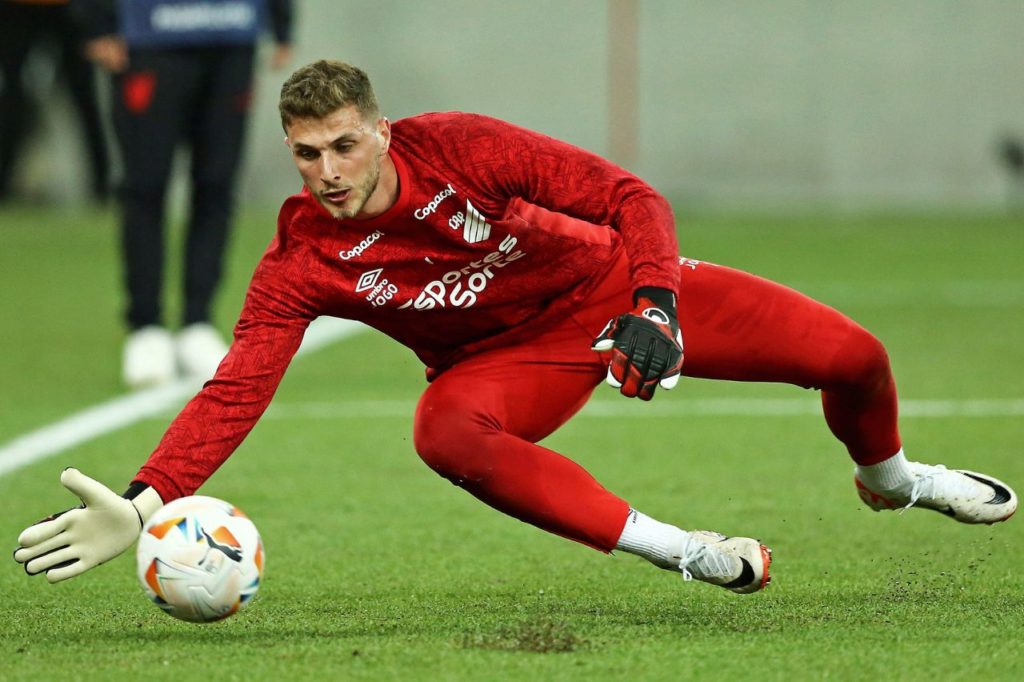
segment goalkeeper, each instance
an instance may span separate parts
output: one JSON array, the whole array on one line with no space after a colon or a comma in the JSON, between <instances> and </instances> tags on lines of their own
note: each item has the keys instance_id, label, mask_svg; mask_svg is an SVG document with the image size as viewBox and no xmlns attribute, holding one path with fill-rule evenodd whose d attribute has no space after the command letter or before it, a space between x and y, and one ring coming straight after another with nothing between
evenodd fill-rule
<instances>
[{"instance_id":1,"label":"goalkeeper","mask_svg":"<svg viewBox=\"0 0 1024 682\"><path fill-rule=\"evenodd\" d=\"M463 113L426 114L391 122L382 116L365 72L342 62L320 61L297 70L283 86L279 106L287 144L305 187L281 207L276 234L253 275L229 352L212 380L185 406L122 496L71 468L61 476L84 505L29 527L19 536L15 559L53 583L79 574L129 548L145 519L162 503L194 493L232 453L265 411L310 322L321 314L363 321L413 350L426 366L428 385L415 411L414 442L419 455L434 471L505 514L607 553L616 549L640 555L662 568L743 594L758 591L770 581L771 551L756 539L691 530L652 519L604 487L570 458L536 444L572 417L604 380L625 396L649 400L684 376L740 381L783 382L820 390L825 422L855 462L855 483L862 500L874 510L918 507L936 510L964 523L991 523L1007 519L1017 507L1011 488L990 476L919 463L906 458L897 425L897 394L885 349L876 338L845 316L788 288L724 266L679 257L671 208L651 187L619 167L570 145L491 118ZM686 439L672 439L686 458ZM642 453L623 452L642 466Z\"/></svg>"}]
</instances>

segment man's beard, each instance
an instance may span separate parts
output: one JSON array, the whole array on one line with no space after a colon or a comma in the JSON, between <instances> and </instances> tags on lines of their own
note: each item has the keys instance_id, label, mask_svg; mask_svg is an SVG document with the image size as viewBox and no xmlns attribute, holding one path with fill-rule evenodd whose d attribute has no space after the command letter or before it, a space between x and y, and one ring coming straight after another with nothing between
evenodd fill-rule
<instances>
[{"instance_id":1,"label":"man's beard","mask_svg":"<svg viewBox=\"0 0 1024 682\"><path fill-rule=\"evenodd\" d=\"M335 206L327 202L322 202L335 219L339 220L355 218L363 209L366 203L375 191L379 181L380 171L380 162L379 157L374 160L373 166L369 170L365 180L361 185L353 190L343 206Z\"/></svg>"}]
</instances>

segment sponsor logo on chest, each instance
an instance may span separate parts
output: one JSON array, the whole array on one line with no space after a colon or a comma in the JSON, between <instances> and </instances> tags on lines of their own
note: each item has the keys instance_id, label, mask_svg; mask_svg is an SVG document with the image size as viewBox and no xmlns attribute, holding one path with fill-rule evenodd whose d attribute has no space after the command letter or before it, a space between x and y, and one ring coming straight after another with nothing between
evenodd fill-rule
<instances>
[{"instance_id":1,"label":"sponsor logo on chest","mask_svg":"<svg viewBox=\"0 0 1024 682\"><path fill-rule=\"evenodd\" d=\"M414 213L414 217L419 220L423 220L435 212L444 200L456 194L456 191L449 182L446 187L437 193L429 203L422 207L417 209Z\"/></svg>"},{"instance_id":2,"label":"sponsor logo on chest","mask_svg":"<svg viewBox=\"0 0 1024 682\"><path fill-rule=\"evenodd\" d=\"M473 244L487 240L490 236L491 226L486 219L472 204L467 197L465 210L458 210L446 221L451 230L462 230L462 238L468 243ZM416 219L423 220L437 212L442 203L448 198L458 193L449 182L445 187L436 194L428 204L415 210L413 214Z\"/></svg>"},{"instance_id":3,"label":"sponsor logo on chest","mask_svg":"<svg viewBox=\"0 0 1024 682\"><path fill-rule=\"evenodd\" d=\"M479 260L473 261L464 267L446 272L441 278L428 283L417 296L404 304L398 309L431 310L439 307L468 308L473 306L500 270L527 254L521 250L516 249L517 238L509 235L502 240L497 250L489 253Z\"/></svg>"},{"instance_id":4,"label":"sponsor logo on chest","mask_svg":"<svg viewBox=\"0 0 1024 682\"><path fill-rule=\"evenodd\" d=\"M362 273L358 279L354 291L358 293L368 291L364 299L375 308L382 306L392 299L399 291L398 287L390 282L386 277L382 277L383 268L379 268Z\"/></svg>"},{"instance_id":5,"label":"sponsor logo on chest","mask_svg":"<svg viewBox=\"0 0 1024 682\"><path fill-rule=\"evenodd\" d=\"M337 254L341 260L348 260L358 258L379 239L384 236L384 233L378 230L368 235L356 245L348 250L343 249Z\"/></svg>"}]
</instances>

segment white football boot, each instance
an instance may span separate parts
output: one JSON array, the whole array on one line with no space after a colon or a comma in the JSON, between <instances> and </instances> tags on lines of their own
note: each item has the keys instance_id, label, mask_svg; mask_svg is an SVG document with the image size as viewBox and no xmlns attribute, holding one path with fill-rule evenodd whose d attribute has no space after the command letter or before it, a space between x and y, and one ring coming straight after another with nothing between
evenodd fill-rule
<instances>
[{"instance_id":1,"label":"white football boot","mask_svg":"<svg viewBox=\"0 0 1024 682\"><path fill-rule=\"evenodd\" d=\"M1007 520L1017 509L1017 496L1008 485L992 477L967 470L951 470L941 465L934 466L913 462L908 462L916 479L911 483L892 490L871 490L855 475L855 483L859 494L864 503L875 511L888 510L904 510L915 506L934 510L964 523L977 524L981 523L990 524Z\"/></svg>"},{"instance_id":2,"label":"white football boot","mask_svg":"<svg viewBox=\"0 0 1024 682\"><path fill-rule=\"evenodd\" d=\"M679 566L685 581L696 579L723 587L736 593L747 594L762 590L770 581L769 569L772 559L772 551L758 540L742 537L729 537L713 531L689 531L687 541L682 549Z\"/></svg>"},{"instance_id":3,"label":"white football boot","mask_svg":"<svg viewBox=\"0 0 1024 682\"><path fill-rule=\"evenodd\" d=\"M123 347L122 358L122 377L125 384L132 389L138 389L166 384L174 380L176 375L174 346L171 334L161 326L151 325L135 330L129 334Z\"/></svg>"},{"instance_id":4,"label":"white football boot","mask_svg":"<svg viewBox=\"0 0 1024 682\"><path fill-rule=\"evenodd\" d=\"M228 350L227 346L215 328L207 323L193 323L179 331L176 341L178 363L183 373L187 376L205 381L212 378Z\"/></svg>"}]
</instances>

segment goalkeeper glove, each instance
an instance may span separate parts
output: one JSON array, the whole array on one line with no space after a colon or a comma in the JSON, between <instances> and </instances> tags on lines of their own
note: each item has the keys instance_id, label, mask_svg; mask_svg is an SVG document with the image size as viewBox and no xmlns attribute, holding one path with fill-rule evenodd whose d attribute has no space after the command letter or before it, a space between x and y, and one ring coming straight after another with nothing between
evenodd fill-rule
<instances>
[{"instance_id":1,"label":"goalkeeper glove","mask_svg":"<svg viewBox=\"0 0 1024 682\"><path fill-rule=\"evenodd\" d=\"M673 388L678 382L683 362L683 341L676 314L674 295L668 290L650 287L637 289L634 309L611 320L593 342L592 349L599 352L612 351L606 382L626 396L650 400L659 385L666 390Z\"/></svg>"},{"instance_id":2,"label":"goalkeeper glove","mask_svg":"<svg viewBox=\"0 0 1024 682\"><path fill-rule=\"evenodd\" d=\"M82 500L82 506L53 515L25 529L18 538L19 545L14 554L15 561L23 564L27 574L34 575L45 572L48 581L54 583L76 576L122 553L136 540L145 522L164 503L154 488L135 483L123 497L73 468L68 468L61 473L61 483Z\"/></svg>"}]
</instances>

